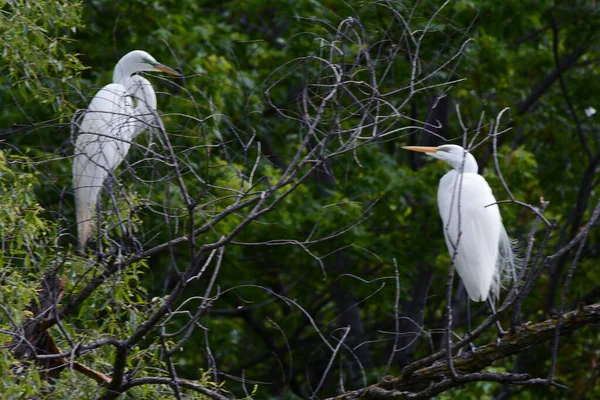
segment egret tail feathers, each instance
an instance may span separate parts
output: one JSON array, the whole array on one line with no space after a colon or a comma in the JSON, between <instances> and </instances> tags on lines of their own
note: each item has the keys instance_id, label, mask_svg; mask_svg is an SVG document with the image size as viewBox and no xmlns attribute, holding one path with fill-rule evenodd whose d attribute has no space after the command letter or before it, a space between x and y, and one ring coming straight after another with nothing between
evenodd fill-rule
<instances>
[{"instance_id":1,"label":"egret tail feathers","mask_svg":"<svg viewBox=\"0 0 600 400\"><path fill-rule=\"evenodd\" d=\"M76 213L78 229L78 234L79 248L80 252L83 252L91 234L91 213L91 208L84 204L78 204L76 208Z\"/></svg>"},{"instance_id":2,"label":"egret tail feathers","mask_svg":"<svg viewBox=\"0 0 600 400\"><path fill-rule=\"evenodd\" d=\"M520 270L523 266L523 261L520 255L520 248L516 240L510 238L503 226L502 227L499 244L499 250L496 269L491 290L492 300L495 301L499 298L500 289L517 282Z\"/></svg>"}]
</instances>

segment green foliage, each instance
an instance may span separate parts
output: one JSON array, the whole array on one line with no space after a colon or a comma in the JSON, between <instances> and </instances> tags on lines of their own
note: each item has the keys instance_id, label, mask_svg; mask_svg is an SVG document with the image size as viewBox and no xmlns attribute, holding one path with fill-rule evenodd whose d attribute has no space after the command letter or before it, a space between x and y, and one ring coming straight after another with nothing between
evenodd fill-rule
<instances>
[{"instance_id":1,"label":"green foliage","mask_svg":"<svg viewBox=\"0 0 600 400\"><path fill-rule=\"evenodd\" d=\"M69 52L66 47L70 40L70 36L83 26L79 15L82 8L80 2L58 1L5 0L0 2L0 35L2 39L2 60L0 68L9 79L4 78L0 80L0 84L6 91L10 86L15 85L11 90L19 94L15 95L27 101L29 95L33 95L32 100L61 111L68 102L64 94L68 86L64 83L74 80L82 67L76 55Z\"/></svg>"},{"instance_id":2,"label":"green foliage","mask_svg":"<svg viewBox=\"0 0 600 400\"><path fill-rule=\"evenodd\" d=\"M36 290L39 280L38 272L43 269L44 264L53 260L51 244L56 234L55 225L42 216L43 210L35 198L33 189L38 177L21 157L13 157L0 150L0 303L2 307L0 319L0 343L5 347L14 339L8 333L21 326L32 314L27 309L31 301L35 301ZM0 384L0 391L8 398L24 397L38 393L47 386L36 370L19 367L19 362L13 359L10 352L2 351L0 355L0 368L5 374ZM8 374L11 370L15 375Z\"/></svg>"}]
</instances>

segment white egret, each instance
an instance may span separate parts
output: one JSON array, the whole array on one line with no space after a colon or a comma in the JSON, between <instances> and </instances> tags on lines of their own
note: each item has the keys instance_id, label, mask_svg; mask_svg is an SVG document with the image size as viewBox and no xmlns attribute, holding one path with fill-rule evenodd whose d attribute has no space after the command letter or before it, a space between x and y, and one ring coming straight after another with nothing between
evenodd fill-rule
<instances>
[{"instance_id":1,"label":"white egret","mask_svg":"<svg viewBox=\"0 0 600 400\"><path fill-rule=\"evenodd\" d=\"M75 153L73 165L73 184L75 193L76 215L80 249L83 250L91 234L91 218L104 182L108 175L114 171L124 159L134 138L144 131L154 119L157 102L155 93L149 81L135 73L143 71L157 71L180 76L176 71L158 62L149 54L143 51L135 50L123 56L115 66L112 83L104 87L94 96L78 128L79 132L75 142Z\"/></svg>"},{"instance_id":2,"label":"white egret","mask_svg":"<svg viewBox=\"0 0 600 400\"><path fill-rule=\"evenodd\" d=\"M453 169L442 177L439 184L437 200L447 247L459 275L471 300L477 302L486 301L491 293L491 299L497 299L503 281L516 279L517 258L513 252L512 245L503 225L499 209L490 187L484 178L478 174L478 165L471 153L456 145L444 145L437 147L406 146L402 148L413 151L423 152L430 156L447 162Z\"/></svg>"}]
</instances>

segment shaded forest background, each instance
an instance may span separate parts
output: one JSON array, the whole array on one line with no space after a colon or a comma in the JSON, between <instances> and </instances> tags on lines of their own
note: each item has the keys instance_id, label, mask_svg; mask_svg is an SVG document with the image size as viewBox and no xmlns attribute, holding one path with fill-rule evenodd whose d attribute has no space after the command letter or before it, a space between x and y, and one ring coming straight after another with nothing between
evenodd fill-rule
<instances>
[{"instance_id":1,"label":"shaded forest background","mask_svg":"<svg viewBox=\"0 0 600 400\"><path fill-rule=\"evenodd\" d=\"M377 383L384 376L398 377L409 364L446 348L448 309L452 314L454 341L466 333L466 293L455 277L450 308L446 307L449 261L436 204L437 183L448 167L402 150L400 146L473 143L475 157L501 205L504 224L528 260L526 296L498 316L505 328L532 325L600 301L597 211L600 158L600 79L600 6L594 1L306 1L70 1L1 1L0 122L0 344L8 350L23 333L19 329L37 314L33 305L49 277L60 278L47 331L67 358L121 381L102 386L64 365L49 373L9 351L2 351L0 369L6 373L0 388L8 399L52 393L53 398L164 398L229 397L300 398L337 396ZM103 237L96 238L85 255L77 254L71 176L73 133L70 124L100 88L110 82L117 59L137 48L183 73L182 79L146 74L157 93L164 131L155 127L140 137L116 175L112 197L103 194ZM453 380L438 398L598 398L599 334L595 324L582 323L559 340L549 336L479 369L481 379ZM473 342L480 347L496 341L496 331L488 323ZM487 307L472 302L473 327L489 321ZM125 219L134 238L123 236L119 221ZM138 334L132 346L120 345Z\"/></svg>"}]
</instances>

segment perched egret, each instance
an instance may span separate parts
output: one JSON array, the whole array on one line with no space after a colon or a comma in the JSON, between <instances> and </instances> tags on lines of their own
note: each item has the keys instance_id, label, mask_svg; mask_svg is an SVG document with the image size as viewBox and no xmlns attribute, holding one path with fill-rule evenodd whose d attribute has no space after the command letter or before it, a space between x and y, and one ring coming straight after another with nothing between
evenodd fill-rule
<instances>
[{"instance_id":1,"label":"perched egret","mask_svg":"<svg viewBox=\"0 0 600 400\"><path fill-rule=\"evenodd\" d=\"M83 250L91 234L91 218L104 182L108 175L114 171L123 160L129 150L132 140L147 128L153 122L157 103L155 93L149 81L134 73L142 71L157 71L180 76L175 70L157 62L149 53L137 50L124 55L115 66L112 83L102 88L93 98L78 128L79 132L75 142L75 152L73 166L73 184L75 193L76 215L80 249Z\"/></svg>"},{"instance_id":2,"label":"perched egret","mask_svg":"<svg viewBox=\"0 0 600 400\"><path fill-rule=\"evenodd\" d=\"M470 299L476 302L486 301L491 293L491 299L497 299L503 281L516 278L517 258L513 252L512 245L503 225L499 209L490 187L484 178L478 174L478 165L471 153L456 145L443 145L438 147L403 146L407 150L421 152L446 162L453 168L441 178L438 189L438 206L443 225L444 235L448 250L458 273L462 280Z\"/></svg>"}]
</instances>

